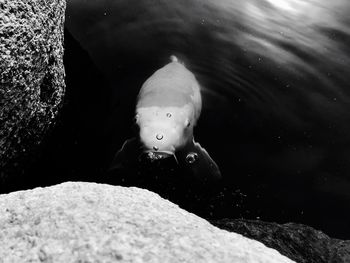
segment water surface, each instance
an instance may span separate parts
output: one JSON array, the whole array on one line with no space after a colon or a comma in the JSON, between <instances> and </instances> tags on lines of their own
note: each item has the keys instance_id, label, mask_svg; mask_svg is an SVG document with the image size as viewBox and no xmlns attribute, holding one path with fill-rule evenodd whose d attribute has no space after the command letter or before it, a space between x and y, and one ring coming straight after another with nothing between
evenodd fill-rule
<instances>
[{"instance_id":1,"label":"water surface","mask_svg":"<svg viewBox=\"0 0 350 263\"><path fill-rule=\"evenodd\" d=\"M203 110L199 124L195 129L195 138L205 147L221 168L224 178L223 201L216 215L222 217L237 216L282 222L294 221L311 225L337 237L350 238L350 129L350 17L350 3L345 0L253 0L223 1L206 0L176 1L154 0L150 1L72 0L68 2L66 24L68 29L90 56L109 84L93 87L98 95L102 93L109 99L104 106L92 97L86 104L89 112L108 105L106 121L98 126L105 140L103 148L107 161L128 137L132 136L132 122L136 96L142 84L152 72L167 63L170 55L177 55L195 75L202 86Z\"/></svg>"}]
</instances>

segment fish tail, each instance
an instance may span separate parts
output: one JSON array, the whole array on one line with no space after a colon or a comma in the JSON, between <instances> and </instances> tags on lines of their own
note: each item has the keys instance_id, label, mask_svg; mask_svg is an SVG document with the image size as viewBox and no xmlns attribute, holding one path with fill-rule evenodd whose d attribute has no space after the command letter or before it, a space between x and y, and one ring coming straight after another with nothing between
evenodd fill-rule
<instances>
[{"instance_id":1,"label":"fish tail","mask_svg":"<svg viewBox=\"0 0 350 263\"><path fill-rule=\"evenodd\" d=\"M177 57L175 55L171 55L170 58L171 62L179 62Z\"/></svg>"}]
</instances>

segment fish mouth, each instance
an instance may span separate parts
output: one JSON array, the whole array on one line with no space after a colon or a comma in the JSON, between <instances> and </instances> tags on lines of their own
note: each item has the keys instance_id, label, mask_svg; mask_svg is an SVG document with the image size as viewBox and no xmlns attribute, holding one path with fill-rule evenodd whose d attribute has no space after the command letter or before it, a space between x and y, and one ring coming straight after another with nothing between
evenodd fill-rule
<instances>
[{"instance_id":1,"label":"fish mouth","mask_svg":"<svg viewBox=\"0 0 350 263\"><path fill-rule=\"evenodd\" d=\"M152 160L156 160L168 158L174 156L174 153L169 151L146 151L145 154L147 154L148 158L150 158Z\"/></svg>"},{"instance_id":2,"label":"fish mouth","mask_svg":"<svg viewBox=\"0 0 350 263\"><path fill-rule=\"evenodd\" d=\"M167 151L157 151L147 150L149 151L144 151L139 157L140 160L146 160L152 162L166 159L173 158L175 159L176 163L178 163L177 159L174 153L175 152Z\"/></svg>"}]
</instances>

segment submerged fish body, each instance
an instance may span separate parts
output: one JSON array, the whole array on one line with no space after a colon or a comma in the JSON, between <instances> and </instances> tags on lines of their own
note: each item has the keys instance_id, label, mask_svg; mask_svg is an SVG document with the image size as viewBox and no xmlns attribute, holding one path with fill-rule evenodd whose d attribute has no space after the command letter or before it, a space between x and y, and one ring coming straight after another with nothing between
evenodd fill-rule
<instances>
[{"instance_id":1,"label":"submerged fish body","mask_svg":"<svg viewBox=\"0 0 350 263\"><path fill-rule=\"evenodd\" d=\"M158 70L150 77L146 81L143 85L139 93L136 108L136 122L140 129L140 139L146 150L158 152L166 152L174 154L178 150L182 148L193 139L193 128L199 117L201 110L202 104L199 85L194 76L189 70L174 57L170 63Z\"/></svg>"},{"instance_id":2,"label":"submerged fish body","mask_svg":"<svg viewBox=\"0 0 350 263\"><path fill-rule=\"evenodd\" d=\"M126 141L123 146L118 152L116 160L121 163L123 159L138 158L146 155L146 159L151 163L170 157L174 158L181 169L189 173L198 181L205 182L217 181L221 176L218 166L211 158L205 149L195 142L193 136L193 129L199 118L202 106L200 87L195 77L183 64L178 61L176 57L172 56L170 63L158 70L146 80L141 88L137 99L135 121L139 128L139 134L138 138Z\"/></svg>"}]
</instances>

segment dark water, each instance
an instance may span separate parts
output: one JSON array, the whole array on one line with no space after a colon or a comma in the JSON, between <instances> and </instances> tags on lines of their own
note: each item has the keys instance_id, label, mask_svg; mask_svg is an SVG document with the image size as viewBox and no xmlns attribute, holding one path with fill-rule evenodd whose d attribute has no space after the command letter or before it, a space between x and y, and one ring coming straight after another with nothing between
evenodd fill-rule
<instances>
[{"instance_id":1,"label":"dark water","mask_svg":"<svg viewBox=\"0 0 350 263\"><path fill-rule=\"evenodd\" d=\"M195 137L219 165L224 178L221 190L221 201L217 203L212 216L255 218L283 223L291 221L303 223L322 230L333 237L350 238L350 19L350 3L346 0L274 0L202 1L120 0L69 0L65 25L72 36L66 35L67 100L62 119L48 143L40 160L46 168L32 169L30 173L37 173L49 183L66 180L100 180L96 174L101 174L125 139L132 137L132 122L136 96L142 84L152 72L167 63L171 54L177 55L196 76L203 88L203 109L200 121L195 130Z\"/></svg>"}]
</instances>

